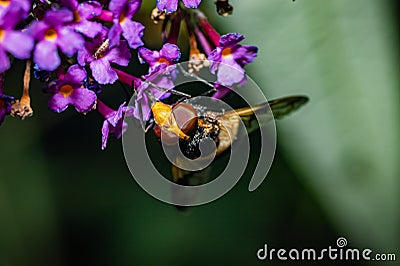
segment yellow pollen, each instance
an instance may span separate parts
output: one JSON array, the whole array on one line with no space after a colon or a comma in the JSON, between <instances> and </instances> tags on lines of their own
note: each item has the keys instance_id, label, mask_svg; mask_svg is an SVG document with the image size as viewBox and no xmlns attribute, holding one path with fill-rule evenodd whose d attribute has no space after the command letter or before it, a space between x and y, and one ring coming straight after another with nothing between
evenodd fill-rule
<instances>
[{"instance_id":1,"label":"yellow pollen","mask_svg":"<svg viewBox=\"0 0 400 266\"><path fill-rule=\"evenodd\" d=\"M49 41L52 41L56 39L57 37L57 33L55 29L49 28L51 29L46 30L45 35L45 37L44 38Z\"/></svg>"},{"instance_id":2,"label":"yellow pollen","mask_svg":"<svg viewBox=\"0 0 400 266\"><path fill-rule=\"evenodd\" d=\"M159 58L157 62L159 63L157 64L161 64L164 63L169 66L170 64L170 62L166 59L162 57L160 58Z\"/></svg>"},{"instance_id":3,"label":"yellow pollen","mask_svg":"<svg viewBox=\"0 0 400 266\"><path fill-rule=\"evenodd\" d=\"M67 85L64 85L60 88L59 93L61 93L65 98L70 96L72 93L74 89L73 88L71 85L65 84Z\"/></svg>"},{"instance_id":4,"label":"yellow pollen","mask_svg":"<svg viewBox=\"0 0 400 266\"><path fill-rule=\"evenodd\" d=\"M0 6L5 7L6 7L10 4L10 0L0 0Z\"/></svg>"},{"instance_id":5,"label":"yellow pollen","mask_svg":"<svg viewBox=\"0 0 400 266\"><path fill-rule=\"evenodd\" d=\"M119 20L120 24L122 24L126 21L126 17L124 13L121 13L120 18L119 16Z\"/></svg>"},{"instance_id":6,"label":"yellow pollen","mask_svg":"<svg viewBox=\"0 0 400 266\"><path fill-rule=\"evenodd\" d=\"M1 43L4 37L5 33L5 31L4 30L0 29L0 41Z\"/></svg>"},{"instance_id":7,"label":"yellow pollen","mask_svg":"<svg viewBox=\"0 0 400 266\"><path fill-rule=\"evenodd\" d=\"M74 11L73 14L73 22L77 23L81 21L81 18L78 12L76 11Z\"/></svg>"},{"instance_id":8,"label":"yellow pollen","mask_svg":"<svg viewBox=\"0 0 400 266\"><path fill-rule=\"evenodd\" d=\"M223 49L222 53L222 57L227 57L231 55L232 53L232 49L230 48L226 48L224 49Z\"/></svg>"}]
</instances>

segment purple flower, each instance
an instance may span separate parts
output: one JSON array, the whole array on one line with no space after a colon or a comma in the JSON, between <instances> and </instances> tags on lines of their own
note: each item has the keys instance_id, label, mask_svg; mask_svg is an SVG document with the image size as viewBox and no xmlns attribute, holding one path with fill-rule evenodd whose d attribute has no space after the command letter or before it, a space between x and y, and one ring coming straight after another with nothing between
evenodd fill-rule
<instances>
[{"instance_id":1,"label":"purple flower","mask_svg":"<svg viewBox=\"0 0 400 266\"><path fill-rule=\"evenodd\" d=\"M104 28L101 33L95 38L89 42L86 42L83 48L78 51L77 61L82 66L89 62L92 74L96 81L102 84L111 84L115 82L118 78L116 71L111 67L110 63L114 63L122 66L126 66L128 65L131 54L126 41L120 41L120 45L117 47L110 48L108 39L106 39L106 31Z\"/></svg>"},{"instance_id":2,"label":"purple flower","mask_svg":"<svg viewBox=\"0 0 400 266\"><path fill-rule=\"evenodd\" d=\"M50 109L58 113L62 112L70 105L74 106L77 111L81 113L86 113L93 109L97 98L95 92L94 92L83 87L83 83L86 78L86 71L78 65L72 65L68 70L64 77L54 82L46 91L55 92L50 99L48 105Z\"/></svg>"},{"instance_id":3,"label":"purple flower","mask_svg":"<svg viewBox=\"0 0 400 266\"><path fill-rule=\"evenodd\" d=\"M70 25L74 30L83 34L90 38L94 38L102 29L102 25L98 22L88 21L91 19L101 14L102 8L101 4L95 1L88 1L80 3L76 0L60 0L61 4L69 9L73 12L74 18Z\"/></svg>"},{"instance_id":4,"label":"purple flower","mask_svg":"<svg viewBox=\"0 0 400 266\"><path fill-rule=\"evenodd\" d=\"M28 31L37 41L34 53L34 60L41 69L51 71L56 69L60 64L60 58L58 54L58 47L65 54L68 56L73 56L83 45L84 40L81 35L75 32L68 26L66 24L72 21L74 17L71 11L64 9L62 10L55 10L47 11L42 21L38 21L31 26Z\"/></svg>"},{"instance_id":5,"label":"purple flower","mask_svg":"<svg viewBox=\"0 0 400 266\"><path fill-rule=\"evenodd\" d=\"M145 27L141 23L131 20L133 15L137 13L140 8L142 1L140 0L111 0L109 6L110 11L114 14L113 25L109 32L108 37L110 41L110 47L119 46L120 37L121 33L127 41L129 46L133 49L143 46L143 42L141 39Z\"/></svg>"},{"instance_id":6,"label":"purple flower","mask_svg":"<svg viewBox=\"0 0 400 266\"><path fill-rule=\"evenodd\" d=\"M229 88L218 83L215 83L214 86L217 91L214 94L213 92L212 98L217 99L221 99L228 95L229 95L232 90Z\"/></svg>"},{"instance_id":7,"label":"purple flower","mask_svg":"<svg viewBox=\"0 0 400 266\"><path fill-rule=\"evenodd\" d=\"M164 11L167 13L175 12L177 9L178 4L178 0L157 0L157 8L162 11ZM199 5L201 1L202 0L182 0L184 4L187 8L197 8Z\"/></svg>"},{"instance_id":8,"label":"purple flower","mask_svg":"<svg viewBox=\"0 0 400 266\"><path fill-rule=\"evenodd\" d=\"M210 62L210 70L213 75L218 70L217 76L217 80L221 85L228 86L245 81L245 72L243 68L245 65L253 61L257 57L258 48L254 46L249 46L239 45L238 43L246 37L238 33L230 33L225 35L221 36L220 41L220 45L209 54L208 59Z\"/></svg>"},{"instance_id":9,"label":"purple flower","mask_svg":"<svg viewBox=\"0 0 400 266\"><path fill-rule=\"evenodd\" d=\"M164 44L160 51L152 51L146 48L140 48L139 51L139 59L142 63L147 62L150 66L150 72L151 72L159 65L163 65L167 67L173 64L180 59L181 54L178 46L174 44L167 43L165 44Z\"/></svg>"},{"instance_id":10,"label":"purple flower","mask_svg":"<svg viewBox=\"0 0 400 266\"><path fill-rule=\"evenodd\" d=\"M7 52L11 53L15 57L21 59L26 59L30 57L33 47L34 43L32 37L27 34L20 31L15 31L14 28L24 16L24 11L17 7L12 7L14 8L9 8L3 12L0 18L0 73L2 73L10 68L10 62L8 57Z\"/></svg>"},{"instance_id":11,"label":"purple flower","mask_svg":"<svg viewBox=\"0 0 400 266\"><path fill-rule=\"evenodd\" d=\"M133 116L140 120L145 121L149 121L151 114L151 106L153 102L157 100L161 100L169 97L171 95L167 91L174 88L173 78L175 69L168 68L164 65L159 65L154 68L152 72L145 76L144 75L145 80L150 82L142 82L140 86L136 86L137 90L136 91L135 108L133 111ZM155 84L158 88L155 87L150 84ZM160 88L164 90L158 89Z\"/></svg>"},{"instance_id":12,"label":"purple flower","mask_svg":"<svg viewBox=\"0 0 400 266\"><path fill-rule=\"evenodd\" d=\"M32 6L30 0L2 0L0 3L0 19L2 19L5 14L7 14L10 9L17 9L21 11L21 15L25 18L28 14L30 11ZM9 19L9 17L6 18Z\"/></svg>"},{"instance_id":13,"label":"purple flower","mask_svg":"<svg viewBox=\"0 0 400 266\"><path fill-rule=\"evenodd\" d=\"M137 86L137 97L135 103L134 116L139 119L145 121L149 120L151 114L149 94L155 99L152 100L158 100L165 99L171 95L165 91L173 89L175 76L176 76L174 63L180 59L181 54L178 45L167 43L163 45L160 51L152 51L146 48L139 48L139 60L143 63L147 62L150 66L149 70L149 74L145 76L145 79L153 84L157 85L159 88L154 87L148 83L143 82L141 86Z\"/></svg>"},{"instance_id":14,"label":"purple flower","mask_svg":"<svg viewBox=\"0 0 400 266\"><path fill-rule=\"evenodd\" d=\"M108 137L110 133L116 138L120 138L127 128L127 124L124 120L124 116L132 116L131 108L125 106L125 102L119 106L118 110L114 110L107 106L102 101L98 100L97 109L100 114L105 118L102 128L102 151L106 148Z\"/></svg>"},{"instance_id":15,"label":"purple flower","mask_svg":"<svg viewBox=\"0 0 400 266\"><path fill-rule=\"evenodd\" d=\"M10 114L11 110L11 102L14 98L11 96L10 96L3 94L3 87L2 89L3 83L3 79L4 77L1 73L0 76L0 127L3 122L6 115Z\"/></svg>"}]
</instances>

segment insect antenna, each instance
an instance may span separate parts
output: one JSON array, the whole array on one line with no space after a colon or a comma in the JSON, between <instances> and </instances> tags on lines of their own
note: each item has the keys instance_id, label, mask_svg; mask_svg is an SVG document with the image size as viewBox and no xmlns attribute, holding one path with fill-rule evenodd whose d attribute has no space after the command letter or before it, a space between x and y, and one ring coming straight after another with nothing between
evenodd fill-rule
<instances>
[{"instance_id":1,"label":"insect antenna","mask_svg":"<svg viewBox=\"0 0 400 266\"><path fill-rule=\"evenodd\" d=\"M192 96L188 94L175 90L171 90L161 87L158 85L148 80L143 76L142 75L143 82L144 82L153 87L157 89L158 90L165 92L174 94L180 96L188 98L191 98Z\"/></svg>"},{"instance_id":2,"label":"insect antenna","mask_svg":"<svg viewBox=\"0 0 400 266\"><path fill-rule=\"evenodd\" d=\"M216 89L214 87L214 85L198 76L185 70L181 64L177 64L180 70L183 74L185 77L189 77L194 79L212 88L212 89Z\"/></svg>"},{"instance_id":3,"label":"insect antenna","mask_svg":"<svg viewBox=\"0 0 400 266\"><path fill-rule=\"evenodd\" d=\"M199 95L202 96L206 96L217 91L217 90L214 86L213 88Z\"/></svg>"}]
</instances>

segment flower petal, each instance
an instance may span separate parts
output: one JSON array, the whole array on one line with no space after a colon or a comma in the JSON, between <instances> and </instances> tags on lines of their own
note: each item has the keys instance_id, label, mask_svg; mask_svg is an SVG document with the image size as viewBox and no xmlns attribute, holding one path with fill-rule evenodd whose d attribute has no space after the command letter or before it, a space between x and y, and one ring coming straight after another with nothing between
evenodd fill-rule
<instances>
[{"instance_id":1,"label":"flower petal","mask_svg":"<svg viewBox=\"0 0 400 266\"><path fill-rule=\"evenodd\" d=\"M109 48L112 48L118 46L120 41L120 36L122 32L122 28L120 24L115 22L111 28L108 33L108 37L110 44L109 43Z\"/></svg>"},{"instance_id":2,"label":"flower petal","mask_svg":"<svg viewBox=\"0 0 400 266\"><path fill-rule=\"evenodd\" d=\"M140 23L135 21L127 20L121 25L123 31L122 33L124 38L128 41L129 46L133 49L137 49L139 47L144 45L144 44L141 38L143 37L145 27Z\"/></svg>"},{"instance_id":3,"label":"flower petal","mask_svg":"<svg viewBox=\"0 0 400 266\"><path fill-rule=\"evenodd\" d=\"M111 0L109 4L109 10L115 15L113 16L119 17L127 3L127 0Z\"/></svg>"},{"instance_id":4,"label":"flower petal","mask_svg":"<svg viewBox=\"0 0 400 266\"><path fill-rule=\"evenodd\" d=\"M161 11L165 11L167 13L171 13L176 11L177 9L178 4L178 0L157 0L157 8Z\"/></svg>"},{"instance_id":5,"label":"flower petal","mask_svg":"<svg viewBox=\"0 0 400 266\"><path fill-rule=\"evenodd\" d=\"M9 58L4 49L0 46L0 73L2 73L10 68L10 62Z\"/></svg>"},{"instance_id":6,"label":"flower petal","mask_svg":"<svg viewBox=\"0 0 400 266\"><path fill-rule=\"evenodd\" d=\"M103 58L100 59L96 60L95 60L90 63L90 67L92 71L92 74L96 81L100 83L101 84L111 84L115 82L118 78L118 76L116 72L112 69L108 61Z\"/></svg>"},{"instance_id":7,"label":"flower petal","mask_svg":"<svg viewBox=\"0 0 400 266\"><path fill-rule=\"evenodd\" d=\"M57 10L51 10L47 11L45 15L44 20L47 24L53 26L51 27L56 27L60 25L64 24L73 20L73 12L67 9L59 9Z\"/></svg>"},{"instance_id":8,"label":"flower petal","mask_svg":"<svg viewBox=\"0 0 400 266\"><path fill-rule=\"evenodd\" d=\"M22 59L26 59L30 57L32 49L33 49L34 42L31 36L30 36L25 33L14 31L8 30L10 31L7 31L4 37L2 44L6 49L9 52L17 58Z\"/></svg>"},{"instance_id":9,"label":"flower petal","mask_svg":"<svg viewBox=\"0 0 400 266\"><path fill-rule=\"evenodd\" d=\"M58 54L57 48L54 42L44 41L40 41L42 42L37 43L35 48L34 55L34 62L43 70L52 71L56 69L60 64L61 60Z\"/></svg>"},{"instance_id":10,"label":"flower petal","mask_svg":"<svg viewBox=\"0 0 400 266\"><path fill-rule=\"evenodd\" d=\"M74 29L79 32L90 38L94 38L102 29L102 24L96 22L85 20L81 20L81 22L80 22L74 26Z\"/></svg>"},{"instance_id":11,"label":"flower petal","mask_svg":"<svg viewBox=\"0 0 400 266\"><path fill-rule=\"evenodd\" d=\"M126 41L120 41L120 42L119 46L112 49L102 58L110 62L115 63L122 66L126 66L129 64L129 60L131 56L131 54L127 44Z\"/></svg>"},{"instance_id":12,"label":"flower petal","mask_svg":"<svg viewBox=\"0 0 400 266\"><path fill-rule=\"evenodd\" d=\"M56 93L52 95L48 103L48 107L55 112L60 113L67 109L69 103L69 99L60 93Z\"/></svg>"},{"instance_id":13,"label":"flower petal","mask_svg":"<svg viewBox=\"0 0 400 266\"><path fill-rule=\"evenodd\" d=\"M221 36L220 41L220 46L223 47L233 46L234 45L245 39L245 36L241 34L237 33L228 33L228 34Z\"/></svg>"},{"instance_id":14,"label":"flower petal","mask_svg":"<svg viewBox=\"0 0 400 266\"><path fill-rule=\"evenodd\" d=\"M169 60L170 61L178 61L180 58L181 54L178 46L174 44L166 43L166 45L165 43L160 51L160 56L165 58Z\"/></svg>"},{"instance_id":15,"label":"flower petal","mask_svg":"<svg viewBox=\"0 0 400 266\"><path fill-rule=\"evenodd\" d=\"M212 96L212 98L219 99L221 99L228 95L231 91L231 89L216 82L215 87L217 90Z\"/></svg>"},{"instance_id":16,"label":"flower petal","mask_svg":"<svg viewBox=\"0 0 400 266\"><path fill-rule=\"evenodd\" d=\"M103 151L106 147L109 133L109 128L111 125L110 126L108 122L106 119L103 123L102 130L102 149Z\"/></svg>"},{"instance_id":17,"label":"flower petal","mask_svg":"<svg viewBox=\"0 0 400 266\"><path fill-rule=\"evenodd\" d=\"M242 67L249 63L253 62L257 56L258 48L254 46L246 46L238 45L234 50L232 53L232 55L236 62Z\"/></svg>"},{"instance_id":18,"label":"flower petal","mask_svg":"<svg viewBox=\"0 0 400 266\"><path fill-rule=\"evenodd\" d=\"M142 96L140 99L136 99L135 103L135 107L133 115L138 119L140 120L147 121L150 119L151 115L151 111L149 103L149 100L146 94L142 94Z\"/></svg>"},{"instance_id":19,"label":"flower petal","mask_svg":"<svg viewBox=\"0 0 400 266\"><path fill-rule=\"evenodd\" d=\"M217 79L220 84L226 86L232 86L232 85L240 82L245 78L245 74L244 69L240 68L242 67L234 61L233 57L228 57L224 59L223 59L220 65L219 66L217 75Z\"/></svg>"},{"instance_id":20,"label":"flower petal","mask_svg":"<svg viewBox=\"0 0 400 266\"><path fill-rule=\"evenodd\" d=\"M201 1L202 0L183 0L184 5L188 8L197 8L199 5Z\"/></svg>"},{"instance_id":21,"label":"flower petal","mask_svg":"<svg viewBox=\"0 0 400 266\"><path fill-rule=\"evenodd\" d=\"M79 87L86 78L87 76L85 69L76 64L71 66L70 66L64 78L64 82L65 81L73 84L70 85L74 85Z\"/></svg>"},{"instance_id":22,"label":"flower petal","mask_svg":"<svg viewBox=\"0 0 400 266\"><path fill-rule=\"evenodd\" d=\"M210 63L210 72L214 75L217 70L220 62L221 62L222 58L221 53L221 49L218 47L215 49L209 54L208 59Z\"/></svg>"},{"instance_id":23,"label":"flower petal","mask_svg":"<svg viewBox=\"0 0 400 266\"><path fill-rule=\"evenodd\" d=\"M59 29L58 33L57 42L58 46L61 50L64 53L68 56L72 56L83 46L84 42L84 41L81 35L73 31L66 27L62 27L64 28Z\"/></svg>"},{"instance_id":24,"label":"flower petal","mask_svg":"<svg viewBox=\"0 0 400 266\"><path fill-rule=\"evenodd\" d=\"M40 41L44 38L45 31L50 27L45 23L42 21L34 21L29 27L27 30L27 33L32 36L35 40Z\"/></svg>"},{"instance_id":25,"label":"flower petal","mask_svg":"<svg viewBox=\"0 0 400 266\"><path fill-rule=\"evenodd\" d=\"M83 2L79 4L77 10L79 14L82 18L89 19L90 19L97 16L101 14L102 8L100 3L95 1L86 1L88 2Z\"/></svg>"},{"instance_id":26,"label":"flower petal","mask_svg":"<svg viewBox=\"0 0 400 266\"><path fill-rule=\"evenodd\" d=\"M93 43L89 42L86 42L82 48L83 49L79 49L77 55L77 60L79 65L84 66L86 62L90 63L91 62L94 60L91 52Z\"/></svg>"},{"instance_id":27,"label":"flower petal","mask_svg":"<svg viewBox=\"0 0 400 266\"><path fill-rule=\"evenodd\" d=\"M76 0L59 0L62 6L66 7L71 10L76 10L76 9L78 5L78 1Z\"/></svg>"},{"instance_id":28,"label":"flower petal","mask_svg":"<svg viewBox=\"0 0 400 266\"><path fill-rule=\"evenodd\" d=\"M10 3L6 9L2 12L0 14L0 28L7 30L10 29L14 29L17 24L23 19L26 17L26 11L14 3ZM1 9L1 5L0 3L0 7Z\"/></svg>"},{"instance_id":29,"label":"flower petal","mask_svg":"<svg viewBox=\"0 0 400 266\"><path fill-rule=\"evenodd\" d=\"M76 88L72 93L69 98L69 103L73 106L74 106L77 111L81 113L86 113L92 110L97 98L96 94L92 91L84 88Z\"/></svg>"},{"instance_id":30,"label":"flower petal","mask_svg":"<svg viewBox=\"0 0 400 266\"><path fill-rule=\"evenodd\" d=\"M111 127L110 129L110 133L117 139L121 138L123 134L126 130L127 128L127 124L122 118L115 127Z\"/></svg>"},{"instance_id":31,"label":"flower petal","mask_svg":"<svg viewBox=\"0 0 400 266\"><path fill-rule=\"evenodd\" d=\"M114 127L116 126L121 119L123 119L123 115L125 107L125 102L119 106L118 110L114 110L112 113L112 115L107 118L108 122Z\"/></svg>"},{"instance_id":32,"label":"flower petal","mask_svg":"<svg viewBox=\"0 0 400 266\"><path fill-rule=\"evenodd\" d=\"M143 47L138 50L139 61L142 63L147 63L151 66L156 64L159 58L159 53L156 51L152 51L148 49Z\"/></svg>"},{"instance_id":33,"label":"flower petal","mask_svg":"<svg viewBox=\"0 0 400 266\"><path fill-rule=\"evenodd\" d=\"M129 6L127 11L126 12L126 17L130 18L134 15L140 10L142 2L142 0L132 0L128 2Z\"/></svg>"}]
</instances>

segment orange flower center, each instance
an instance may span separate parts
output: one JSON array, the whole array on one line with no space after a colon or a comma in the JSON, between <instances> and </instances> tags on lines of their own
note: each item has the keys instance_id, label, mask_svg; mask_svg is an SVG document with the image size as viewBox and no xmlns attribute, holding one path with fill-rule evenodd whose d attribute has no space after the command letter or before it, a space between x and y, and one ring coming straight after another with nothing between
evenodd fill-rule
<instances>
[{"instance_id":1,"label":"orange flower center","mask_svg":"<svg viewBox=\"0 0 400 266\"><path fill-rule=\"evenodd\" d=\"M60 88L59 93L61 93L65 98L70 96L72 93L74 89L73 88L71 85L65 84L67 85L64 85Z\"/></svg>"},{"instance_id":2,"label":"orange flower center","mask_svg":"<svg viewBox=\"0 0 400 266\"><path fill-rule=\"evenodd\" d=\"M5 33L5 31L4 30L0 29L0 41L1 43L4 37Z\"/></svg>"},{"instance_id":3,"label":"orange flower center","mask_svg":"<svg viewBox=\"0 0 400 266\"><path fill-rule=\"evenodd\" d=\"M57 37L57 31L54 29L51 28L47 30L46 29L45 36L44 38L49 41L52 41L56 39Z\"/></svg>"},{"instance_id":4,"label":"orange flower center","mask_svg":"<svg viewBox=\"0 0 400 266\"><path fill-rule=\"evenodd\" d=\"M223 49L222 53L222 57L226 57L231 56L232 52L232 49L230 48L226 48L224 49Z\"/></svg>"},{"instance_id":5,"label":"orange flower center","mask_svg":"<svg viewBox=\"0 0 400 266\"><path fill-rule=\"evenodd\" d=\"M121 13L120 18L119 16L119 20L120 24L122 24L126 21L126 17L124 13Z\"/></svg>"},{"instance_id":6,"label":"orange flower center","mask_svg":"<svg viewBox=\"0 0 400 266\"><path fill-rule=\"evenodd\" d=\"M73 22L77 23L81 21L81 18L78 12L76 10L75 12L74 10L73 15L74 19L73 17Z\"/></svg>"},{"instance_id":7,"label":"orange flower center","mask_svg":"<svg viewBox=\"0 0 400 266\"><path fill-rule=\"evenodd\" d=\"M10 4L10 0L0 0L0 6L5 7L6 7Z\"/></svg>"},{"instance_id":8,"label":"orange flower center","mask_svg":"<svg viewBox=\"0 0 400 266\"><path fill-rule=\"evenodd\" d=\"M170 62L166 59L162 57L160 58L159 58L157 62L159 63L157 64L162 64L163 63L169 66L170 64Z\"/></svg>"}]
</instances>

